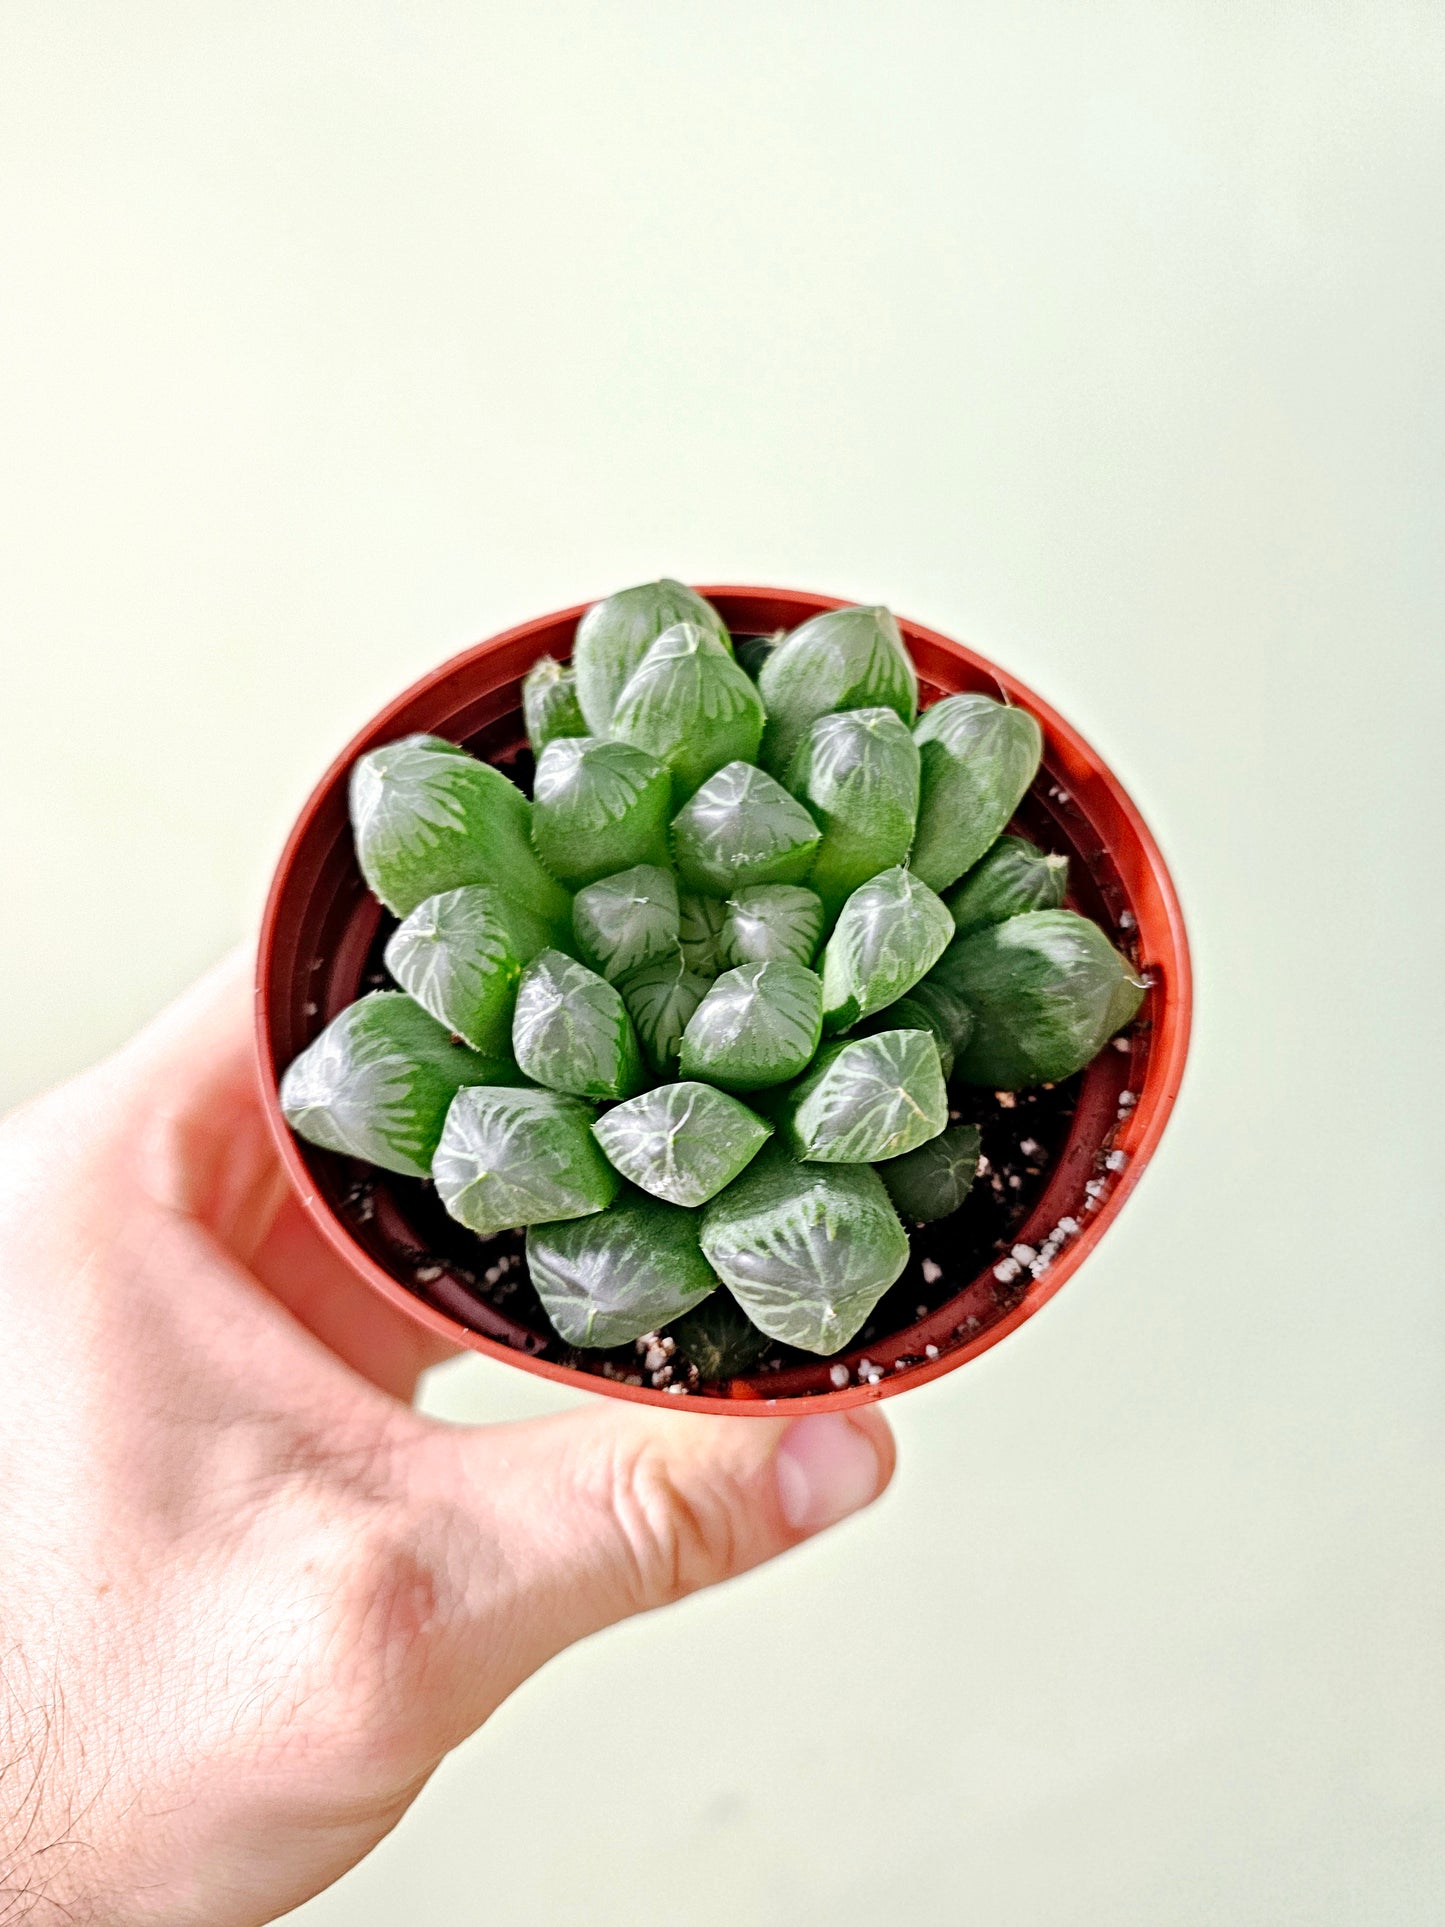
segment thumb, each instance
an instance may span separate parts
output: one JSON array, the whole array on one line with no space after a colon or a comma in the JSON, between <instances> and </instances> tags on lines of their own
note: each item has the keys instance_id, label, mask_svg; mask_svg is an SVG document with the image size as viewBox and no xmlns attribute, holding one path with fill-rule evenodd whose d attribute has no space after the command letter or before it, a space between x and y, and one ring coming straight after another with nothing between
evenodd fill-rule
<instances>
[{"instance_id":1,"label":"thumb","mask_svg":"<svg viewBox=\"0 0 1445 1927\"><path fill-rule=\"evenodd\" d=\"M492 1703L561 1648L624 1617L660 1606L746 1571L868 1505L882 1492L892 1475L896 1455L889 1425L876 1406L783 1420L665 1413L609 1403L554 1419L442 1435L433 1442L454 1458L449 1497L475 1512L489 1570L478 1581L492 1587L505 1574L502 1595L482 1617L490 1622L487 1658L511 1677L492 1681Z\"/></svg>"}]
</instances>

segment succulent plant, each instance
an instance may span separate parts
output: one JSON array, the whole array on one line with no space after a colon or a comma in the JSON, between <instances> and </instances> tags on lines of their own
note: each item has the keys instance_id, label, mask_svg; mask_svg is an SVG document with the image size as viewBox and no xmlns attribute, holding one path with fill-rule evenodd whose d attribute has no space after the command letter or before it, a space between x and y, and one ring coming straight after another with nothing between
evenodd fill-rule
<instances>
[{"instance_id":1,"label":"succulent plant","mask_svg":"<svg viewBox=\"0 0 1445 1927\"><path fill-rule=\"evenodd\" d=\"M433 1184L446 1211L481 1238L525 1227L530 1275L555 1332L570 1347L623 1346L662 1329L703 1382L751 1372L775 1343L825 1355L849 1345L908 1262L907 1223L928 1223L966 1207L980 1152L977 1126L949 1125L948 1078L1006 1091L1071 1075L1135 1016L1145 984L1097 926L1061 907L1067 865L1005 829L1038 766L1042 733L1027 712L977 694L944 698L915 723L918 682L895 619L883 608L829 610L785 636L746 639L737 658L717 612L683 584L662 580L607 597L579 622L571 666L543 658L523 683L523 714L538 764L531 802L501 772L441 738L414 735L367 753L351 773L351 814L361 874L398 921L384 948L396 989L362 997L332 1020L285 1071L280 1101L293 1130L320 1148Z\"/></svg>"}]
</instances>

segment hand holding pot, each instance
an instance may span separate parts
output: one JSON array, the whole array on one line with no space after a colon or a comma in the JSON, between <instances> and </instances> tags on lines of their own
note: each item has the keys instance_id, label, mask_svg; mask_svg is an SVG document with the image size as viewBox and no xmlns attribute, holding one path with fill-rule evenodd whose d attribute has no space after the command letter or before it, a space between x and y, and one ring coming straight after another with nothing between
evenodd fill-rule
<instances>
[{"instance_id":1,"label":"hand holding pot","mask_svg":"<svg viewBox=\"0 0 1445 1927\"><path fill-rule=\"evenodd\" d=\"M216 972L126 1050L0 1124L0 1343L9 1368L0 1419L0 1622L5 1628L0 1740L18 1798L0 1806L0 1863L13 1868L9 1891L123 1927L232 1927L271 1920L337 1878L394 1825L444 1754L549 1656L594 1630L750 1568L872 1500L892 1472L892 1441L877 1407L788 1421L734 1421L605 1402L563 1418L472 1431L434 1423L409 1408L418 1376L445 1348L356 1279L313 1230L274 1153L252 1064L246 973L240 960Z\"/></svg>"}]
</instances>

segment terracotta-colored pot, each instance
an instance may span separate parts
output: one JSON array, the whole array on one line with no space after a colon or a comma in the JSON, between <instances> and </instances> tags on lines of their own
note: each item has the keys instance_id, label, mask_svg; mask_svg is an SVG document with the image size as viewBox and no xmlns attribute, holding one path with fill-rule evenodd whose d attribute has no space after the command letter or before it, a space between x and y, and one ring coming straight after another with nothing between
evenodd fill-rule
<instances>
[{"instance_id":1,"label":"terracotta-colored pot","mask_svg":"<svg viewBox=\"0 0 1445 1927\"><path fill-rule=\"evenodd\" d=\"M276 1088L284 1066L360 991L375 954L384 913L366 891L354 860L345 798L348 774L358 755L411 732L435 733L501 761L523 745L520 681L539 655L569 656L580 606L537 619L472 647L417 682L380 713L343 751L318 784L288 839L272 885L261 931L257 977L257 1041L270 1118L281 1157L314 1224L364 1283L442 1337L560 1382L676 1409L759 1415L805 1401L809 1409L840 1408L896 1393L953 1370L993 1345L1040 1309L1079 1268L1112 1224L1160 1140L1180 1085L1190 1033L1191 974L1184 924L1173 886L1150 831L1116 777L1072 727L1017 680L953 640L904 620L900 625L919 672L923 703L967 689L1005 695L1037 716L1045 732L1044 766L1020 817L1025 828L1071 858L1071 898L1135 955L1153 982L1123 1050L1107 1048L1086 1072L1065 1143L1015 1240L1037 1248L1063 1217L1079 1223L1047 1268L1002 1291L991 1261L921 1320L833 1359L734 1381L720 1393L682 1396L600 1375L537 1355L555 1343L539 1311L531 1325L481 1298L434 1261L411 1220L419 1186L377 1173L363 1212L346 1206L360 1167L295 1139L281 1115ZM735 635L766 634L840 605L837 599L798 591L702 586Z\"/></svg>"}]
</instances>

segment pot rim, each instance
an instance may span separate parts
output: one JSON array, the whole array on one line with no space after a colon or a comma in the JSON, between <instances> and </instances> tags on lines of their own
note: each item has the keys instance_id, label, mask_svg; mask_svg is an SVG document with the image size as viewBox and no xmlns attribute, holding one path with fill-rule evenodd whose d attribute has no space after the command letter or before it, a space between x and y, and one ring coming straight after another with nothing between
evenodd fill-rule
<instances>
[{"instance_id":1,"label":"pot rim","mask_svg":"<svg viewBox=\"0 0 1445 1927\"><path fill-rule=\"evenodd\" d=\"M586 602L524 622L463 649L413 682L357 731L313 787L286 840L270 886L260 928L255 977L255 1039L266 1117L281 1161L314 1228L355 1274L414 1320L461 1349L473 1350L563 1385L676 1411L748 1417L847 1409L888 1397L943 1376L992 1348L1042 1308L1081 1267L1116 1219L1159 1145L1182 1082L1192 1023L1192 971L1186 928L1178 896L1158 844L1128 792L1103 758L1070 723L1023 682L965 644L899 616L909 653L959 660L1037 717L1045 732L1046 756L1102 785L1135 843L1163 919L1164 954L1150 961L1167 966L1153 1026L1144 1088L1116 1140L1128 1159L1080 1230L1010 1309L974 1335L916 1364L886 1371L878 1381L771 1398L692 1393L682 1396L644 1385L635 1386L526 1354L464 1325L408 1288L359 1245L319 1190L281 1110L270 1014L277 985L276 936L296 858L318 812L359 756L404 712L452 678L463 676L480 660L505 655L520 675L540 651L526 652L529 641L561 624L573 625L591 604ZM814 614L849 605L845 599L807 591L732 584L698 585L697 592L715 603L742 599L776 605L788 628Z\"/></svg>"}]
</instances>

